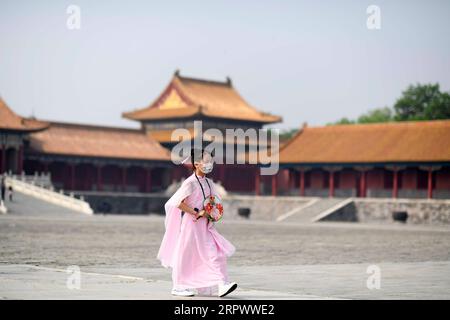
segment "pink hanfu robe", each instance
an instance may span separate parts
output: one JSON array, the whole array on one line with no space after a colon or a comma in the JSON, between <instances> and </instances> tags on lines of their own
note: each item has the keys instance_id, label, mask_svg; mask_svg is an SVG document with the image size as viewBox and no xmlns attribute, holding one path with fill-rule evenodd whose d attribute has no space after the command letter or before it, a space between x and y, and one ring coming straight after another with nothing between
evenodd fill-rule
<instances>
[{"instance_id":1,"label":"pink hanfu robe","mask_svg":"<svg viewBox=\"0 0 450 320\"><path fill-rule=\"evenodd\" d=\"M175 194L165 204L166 215L165 220L165 233L157 257L165 268L172 268L172 275L173 287L177 289L198 289L199 293L210 291L220 283L228 282L227 259L235 253L235 247L216 230L214 222L210 222L203 217L196 221L194 215L187 213L182 214L178 206L183 200L192 208L203 209L204 197L199 182L201 183L206 197L210 196L210 190L206 181L207 178L211 189L211 194L218 197L217 191L212 180L208 178L199 176L197 181L196 175L192 174L182 184Z\"/></svg>"}]
</instances>

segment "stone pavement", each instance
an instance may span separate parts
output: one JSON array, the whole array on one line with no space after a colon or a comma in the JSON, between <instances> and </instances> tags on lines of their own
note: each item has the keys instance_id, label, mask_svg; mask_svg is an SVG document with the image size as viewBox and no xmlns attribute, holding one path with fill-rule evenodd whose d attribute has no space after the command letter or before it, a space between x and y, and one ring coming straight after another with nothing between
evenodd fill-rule
<instances>
[{"instance_id":1,"label":"stone pavement","mask_svg":"<svg viewBox=\"0 0 450 320\"><path fill-rule=\"evenodd\" d=\"M239 288L226 299L450 299L450 228L445 228L396 225L391 226L337 223L318 223L310 225L287 223L242 221L238 222L225 221L217 226L218 230L237 247L236 254L230 258L228 268L231 280L238 282ZM0 299L219 299L214 296L199 296L184 298L170 296L171 282L170 269L164 269L155 258L163 234L163 217L121 216L90 216L76 215L46 215L18 216L10 215L0 216ZM69 289L66 284L70 276L65 270L72 265L79 266L81 273L80 289ZM380 270L380 289L368 289L366 283L369 276L367 268L374 265Z\"/></svg>"},{"instance_id":2,"label":"stone pavement","mask_svg":"<svg viewBox=\"0 0 450 320\"><path fill-rule=\"evenodd\" d=\"M223 298L219 298L214 295L197 295L193 297L175 297L170 294L171 286L171 281L154 278L130 276L128 270L120 270L122 274L87 272L81 271L81 280L79 289L67 285L70 273L63 269L40 267L25 265L2 265L0 269L0 299L58 299L62 300L71 299L131 299L135 300L148 299L154 300L163 299L183 299L192 300L201 299L205 300L214 299L234 300L251 299L320 299L324 297L302 294L292 294L270 290L243 288L239 287L233 294Z\"/></svg>"},{"instance_id":3,"label":"stone pavement","mask_svg":"<svg viewBox=\"0 0 450 320\"><path fill-rule=\"evenodd\" d=\"M218 298L214 295L200 295L185 298L175 297L170 294L171 285L170 274L159 269L135 269L127 270L87 268L86 272L82 267L79 288L68 287L67 283L71 274L65 269L52 268L26 265L0 265L0 299L7 299L186 299L190 300L205 299L224 299L228 300L259 299L309 299L450 299L450 262L430 262L422 263L380 264L381 276L380 289L367 289L366 282L368 277L366 264L269 267L231 267L229 271L233 280L239 283L238 290L224 298Z\"/></svg>"}]
</instances>

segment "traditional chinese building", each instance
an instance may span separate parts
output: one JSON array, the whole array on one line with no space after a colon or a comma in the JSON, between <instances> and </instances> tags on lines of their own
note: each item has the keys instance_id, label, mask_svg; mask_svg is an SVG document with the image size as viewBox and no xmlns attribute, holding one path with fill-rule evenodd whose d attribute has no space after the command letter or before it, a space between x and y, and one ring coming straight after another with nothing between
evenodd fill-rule
<instances>
[{"instance_id":1,"label":"traditional chinese building","mask_svg":"<svg viewBox=\"0 0 450 320\"><path fill-rule=\"evenodd\" d=\"M272 194L283 193L311 196L333 196L425 198L450 198L450 120L437 121L399 122L376 124L337 125L321 127L302 127L297 135L280 150L280 164L283 169L278 176L272 178ZM276 190L284 181L286 182L281 189Z\"/></svg>"},{"instance_id":2,"label":"traditional chinese building","mask_svg":"<svg viewBox=\"0 0 450 320\"><path fill-rule=\"evenodd\" d=\"M57 188L75 191L115 191L142 192L161 191L170 184L170 170L172 166L169 151L141 130L102 126L98 126L48 121L38 121L21 117L15 114L2 102L0 106L0 134L2 138L2 172L9 171L18 175L23 169L29 176L37 172L50 174L52 184Z\"/></svg>"},{"instance_id":3,"label":"traditional chinese building","mask_svg":"<svg viewBox=\"0 0 450 320\"><path fill-rule=\"evenodd\" d=\"M243 100L229 79L223 82L181 77L177 71L168 85L152 104L145 108L123 113L123 117L141 122L141 129L134 129L47 121L25 118L15 114L0 98L0 172L27 173L43 172L50 174L53 186L67 190L82 191L146 192L162 191L173 181L189 174L189 170L181 165L175 165L171 162L170 149L179 142L172 140L173 129L184 128L189 132L192 140L207 129L218 129L221 133L228 129L260 129L267 124L279 122L281 118L258 110ZM259 166L252 164L236 164L216 165L212 178L221 183L230 192L282 195L350 197L450 198L450 120L435 121L401 122L374 124L340 125L320 127L303 126L294 137L283 145L279 153L280 171L276 176L261 176ZM223 143L235 147L243 143L247 149L251 141L228 140L225 133ZM194 123L197 119L202 122L202 132L194 131ZM213 139L204 135L206 145ZM267 147L257 143L259 149Z\"/></svg>"},{"instance_id":4,"label":"traditional chinese building","mask_svg":"<svg viewBox=\"0 0 450 320\"><path fill-rule=\"evenodd\" d=\"M246 130L252 128L257 130L268 124L280 122L282 118L258 110L246 102L240 95L233 86L230 78L223 82L183 77L177 71L167 86L154 102L145 108L123 113L123 117L140 122L143 129L150 136L169 149L180 141L171 139L173 129L184 128L188 130L192 139L211 128L220 130L224 135L224 144L232 144L236 151L240 142L234 139L226 141L226 129L241 129ZM215 166L213 173L213 179L220 181L227 190L238 192L254 192L254 176L259 171L256 165L219 164ZM178 178L188 173L180 166L174 169L174 177ZM202 132L194 131L194 123L197 119L202 122ZM208 136L204 136L205 144L211 141ZM249 141L243 141L248 151Z\"/></svg>"},{"instance_id":5,"label":"traditional chinese building","mask_svg":"<svg viewBox=\"0 0 450 320\"><path fill-rule=\"evenodd\" d=\"M24 160L24 148L30 140L30 134L44 130L50 125L44 122L38 121L34 119L27 119L19 116L12 111L0 97L0 173L8 172L10 171L15 173L22 172Z\"/></svg>"}]
</instances>

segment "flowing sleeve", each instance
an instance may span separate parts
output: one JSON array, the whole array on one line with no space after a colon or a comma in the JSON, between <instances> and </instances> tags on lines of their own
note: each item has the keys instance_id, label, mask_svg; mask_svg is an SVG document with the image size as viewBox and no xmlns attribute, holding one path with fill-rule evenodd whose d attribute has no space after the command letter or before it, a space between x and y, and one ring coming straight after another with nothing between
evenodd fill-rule
<instances>
[{"instance_id":1,"label":"flowing sleeve","mask_svg":"<svg viewBox=\"0 0 450 320\"><path fill-rule=\"evenodd\" d=\"M173 256L180 232L181 224L181 211L178 207L181 202L193 192L193 186L190 180L186 179L181 186L165 204L165 231L163 239L156 258L159 259L164 267L173 267Z\"/></svg>"}]
</instances>

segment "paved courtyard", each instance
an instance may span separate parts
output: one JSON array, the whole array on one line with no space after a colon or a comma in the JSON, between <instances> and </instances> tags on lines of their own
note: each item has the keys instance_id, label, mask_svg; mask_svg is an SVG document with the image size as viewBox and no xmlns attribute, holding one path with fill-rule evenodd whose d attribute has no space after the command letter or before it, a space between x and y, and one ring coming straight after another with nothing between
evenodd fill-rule
<instances>
[{"instance_id":1,"label":"paved courtyard","mask_svg":"<svg viewBox=\"0 0 450 320\"><path fill-rule=\"evenodd\" d=\"M229 273L232 280L238 282L239 287L228 299L450 299L450 228L439 227L396 225L372 225L337 223L319 223L311 225L288 223L240 221L225 221L217 226L218 230L237 247L236 254L229 259ZM36 213L27 215L0 215L0 299L174 299L170 294L171 284L170 270L160 266L156 256L164 230L164 218L160 216L85 216L81 214L66 213L61 215ZM69 289L67 282L69 275L66 271L69 266L79 266L81 273L80 289ZM380 289L367 289L368 266L375 266L380 272ZM213 295L180 299L217 299Z\"/></svg>"}]
</instances>

